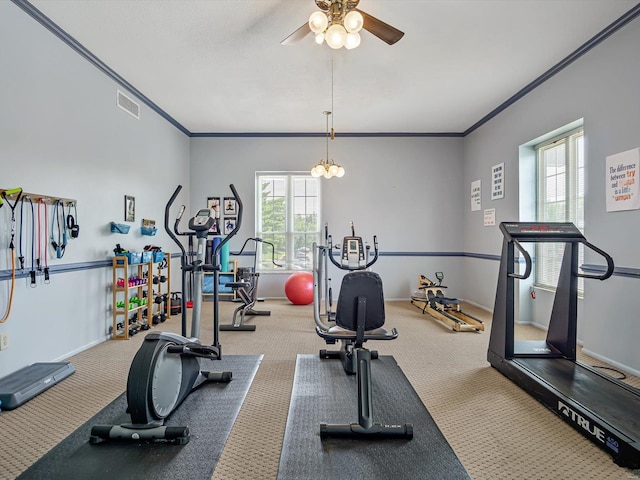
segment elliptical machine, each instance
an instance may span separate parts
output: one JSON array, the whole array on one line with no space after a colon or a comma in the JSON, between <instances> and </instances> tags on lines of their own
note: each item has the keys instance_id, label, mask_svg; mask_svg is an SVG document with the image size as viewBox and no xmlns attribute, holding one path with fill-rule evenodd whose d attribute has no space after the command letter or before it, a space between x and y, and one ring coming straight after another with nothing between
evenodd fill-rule
<instances>
[{"instance_id":1,"label":"elliptical machine","mask_svg":"<svg viewBox=\"0 0 640 480\"><path fill-rule=\"evenodd\" d=\"M242 216L242 203L234 185L230 186L238 206L238 216L236 227L218 246L213 256L212 264L204 264L206 240L214 220L210 209L201 209L189 222L189 228L197 239L196 259L190 264L183 245L169 228L168 216L170 207L183 187L179 185L165 208L165 229L181 250L182 281L184 287L187 272L194 272L194 304L192 312L191 337L186 337L186 307L183 295L182 316L182 335L166 332L152 332L146 336L131 365L127 383L127 410L131 418L131 423L120 425L98 425L91 428L90 444L96 444L110 440L133 441L162 441L185 445L189 440L189 426L168 427L164 425L166 419L194 389L206 382L229 382L232 378L232 372L209 372L200 370L200 358L219 360L222 354L218 336L218 274L220 267L216 257L219 249L235 235L240 227ZM203 271L214 271L214 294L213 345L203 345L199 339ZM183 204L173 228L178 233L178 225L185 209Z\"/></svg>"},{"instance_id":2,"label":"elliptical machine","mask_svg":"<svg viewBox=\"0 0 640 480\"><path fill-rule=\"evenodd\" d=\"M328 234L328 228L325 223L325 235L326 247L313 243L314 317L318 334L329 332L335 324L335 317L336 313L332 311L332 290L329 284L331 280L327 275L328 260L338 268L350 272L368 270L378 259L379 254L377 237L373 236L374 256L369 260L370 246L365 244L361 236L356 236L353 222L351 222L351 235L344 237L341 245L333 247L332 236ZM347 374L354 375L357 369L356 360L353 350L353 343L347 339L340 339L341 348L337 350L320 350L319 355L321 359L340 359ZM340 250L340 263L335 259L333 253L334 247ZM327 337L323 337L327 344L335 344L337 340ZM375 360L378 356L378 351L371 351L371 358Z\"/></svg>"}]
</instances>

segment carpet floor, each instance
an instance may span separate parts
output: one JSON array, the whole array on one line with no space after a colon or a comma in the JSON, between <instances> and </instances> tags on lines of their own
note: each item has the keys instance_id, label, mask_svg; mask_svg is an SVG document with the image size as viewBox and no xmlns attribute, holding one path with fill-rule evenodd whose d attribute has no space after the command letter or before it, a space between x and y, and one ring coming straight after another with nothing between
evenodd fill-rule
<instances>
[{"instance_id":1,"label":"carpet floor","mask_svg":"<svg viewBox=\"0 0 640 480\"><path fill-rule=\"evenodd\" d=\"M486 321L486 331L481 333L455 332L419 310L407 300L386 302L387 326L398 328L399 338L391 342L372 342L370 348L379 350L380 354L393 356L467 471L475 479L619 479L640 478L640 470L629 470L615 465L609 456L488 364L486 358L491 315L470 305L464 310ZM326 345L315 333L311 306L294 306L285 300L267 300L259 308L271 310L271 316L247 318L258 326L256 332L220 332L224 355L264 355L211 477L216 480L243 479L277 479L298 354L315 354ZM143 338L143 332L127 341L107 341L68 359L76 369L75 374L17 409L0 413L0 479L14 479L125 391L129 365ZM202 338L206 344L212 341L212 304L203 305ZM545 333L533 327L517 327L517 337L530 339L543 338ZM221 302L221 323L229 323L235 304ZM179 333L180 320L175 316L156 328ZM640 388L640 378L628 377L626 381ZM589 364L602 364L581 354L582 360Z\"/></svg>"}]
</instances>

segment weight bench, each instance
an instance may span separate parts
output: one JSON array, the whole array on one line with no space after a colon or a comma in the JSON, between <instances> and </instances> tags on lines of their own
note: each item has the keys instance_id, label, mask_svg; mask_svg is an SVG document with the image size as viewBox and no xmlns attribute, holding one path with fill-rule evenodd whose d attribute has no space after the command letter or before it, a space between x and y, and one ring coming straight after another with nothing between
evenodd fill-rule
<instances>
[{"instance_id":1,"label":"weight bench","mask_svg":"<svg viewBox=\"0 0 640 480\"><path fill-rule=\"evenodd\" d=\"M338 299L335 318L336 325L325 331L316 326L316 333L331 344L340 339L352 343L355 359L358 390L358 423L344 424L321 424L320 431L321 438L332 437L373 438L401 438L410 439L414 436L412 424L384 425L373 422L372 399L371 352L363 346L364 342L371 340L392 340L397 338L397 331L394 327L390 333L382 328L385 321L383 289L381 278L376 273L362 270L349 273L343 278Z\"/></svg>"}]
</instances>

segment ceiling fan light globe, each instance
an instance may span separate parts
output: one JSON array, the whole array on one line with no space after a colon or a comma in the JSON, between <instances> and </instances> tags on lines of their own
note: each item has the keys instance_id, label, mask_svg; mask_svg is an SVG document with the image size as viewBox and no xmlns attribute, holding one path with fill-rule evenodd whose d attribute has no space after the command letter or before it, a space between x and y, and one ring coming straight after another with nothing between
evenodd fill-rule
<instances>
[{"instance_id":1,"label":"ceiling fan light globe","mask_svg":"<svg viewBox=\"0 0 640 480\"><path fill-rule=\"evenodd\" d=\"M337 176L338 172L339 169L337 165L333 164L329 167L329 172L330 176Z\"/></svg>"},{"instance_id":2,"label":"ceiling fan light globe","mask_svg":"<svg viewBox=\"0 0 640 480\"><path fill-rule=\"evenodd\" d=\"M321 164L319 164L314 168L316 176L317 177L323 176L326 172L326 171L323 165Z\"/></svg>"},{"instance_id":3,"label":"ceiling fan light globe","mask_svg":"<svg viewBox=\"0 0 640 480\"><path fill-rule=\"evenodd\" d=\"M310 15L308 23L310 28L313 33L317 34L323 32L327 28L328 24L328 19L326 14L320 11L316 11Z\"/></svg>"},{"instance_id":4,"label":"ceiling fan light globe","mask_svg":"<svg viewBox=\"0 0 640 480\"><path fill-rule=\"evenodd\" d=\"M328 179L332 177L331 173L327 170L326 169L324 175L323 173L324 178L327 178Z\"/></svg>"},{"instance_id":5,"label":"ceiling fan light globe","mask_svg":"<svg viewBox=\"0 0 640 480\"><path fill-rule=\"evenodd\" d=\"M319 45L320 45L324 42L325 38L325 36L323 32L319 32L321 33L316 34L315 38L315 42Z\"/></svg>"},{"instance_id":6,"label":"ceiling fan light globe","mask_svg":"<svg viewBox=\"0 0 640 480\"><path fill-rule=\"evenodd\" d=\"M336 177L340 178L344 176L345 172L345 170L341 165L340 167L339 165L338 170L336 174Z\"/></svg>"},{"instance_id":7,"label":"ceiling fan light globe","mask_svg":"<svg viewBox=\"0 0 640 480\"><path fill-rule=\"evenodd\" d=\"M356 33L360 31L363 27L364 23L364 19L362 15L358 11L352 10L344 16L344 26L347 32L352 33Z\"/></svg>"},{"instance_id":8,"label":"ceiling fan light globe","mask_svg":"<svg viewBox=\"0 0 640 480\"><path fill-rule=\"evenodd\" d=\"M332 24L327 30L325 36L325 40L328 46L334 49L338 49L342 48L345 44L347 33L343 26L339 24Z\"/></svg>"},{"instance_id":9,"label":"ceiling fan light globe","mask_svg":"<svg viewBox=\"0 0 640 480\"><path fill-rule=\"evenodd\" d=\"M359 33L355 32L349 32L346 37L345 44L345 48L350 49L356 48L360 45L361 39Z\"/></svg>"}]
</instances>

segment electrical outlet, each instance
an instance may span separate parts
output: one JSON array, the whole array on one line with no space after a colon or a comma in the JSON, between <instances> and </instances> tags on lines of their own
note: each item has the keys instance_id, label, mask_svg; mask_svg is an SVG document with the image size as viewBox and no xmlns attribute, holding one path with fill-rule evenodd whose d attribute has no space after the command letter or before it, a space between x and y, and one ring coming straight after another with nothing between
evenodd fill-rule
<instances>
[{"instance_id":1,"label":"electrical outlet","mask_svg":"<svg viewBox=\"0 0 640 480\"><path fill-rule=\"evenodd\" d=\"M0 335L0 350L4 350L8 348L9 344L8 343L8 333L6 332L1 332Z\"/></svg>"}]
</instances>

